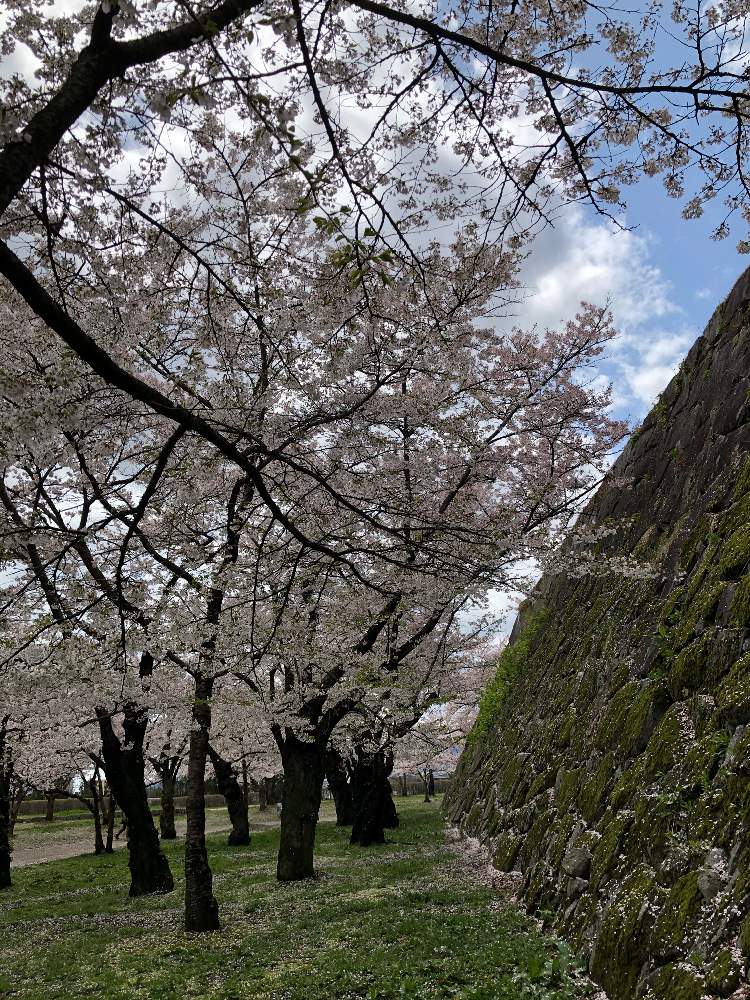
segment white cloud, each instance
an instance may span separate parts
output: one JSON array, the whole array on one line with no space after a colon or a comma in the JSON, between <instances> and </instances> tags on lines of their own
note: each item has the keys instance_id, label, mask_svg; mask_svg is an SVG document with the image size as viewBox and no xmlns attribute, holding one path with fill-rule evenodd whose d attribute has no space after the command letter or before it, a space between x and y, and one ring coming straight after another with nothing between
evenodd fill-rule
<instances>
[{"instance_id":1,"label":"white cloud","mask_svg":"<svg viewBox=\"0 0 750 1000\"><path fill-rule=\"evenodd\" d=\"M654 246L649 236L618 228L607 221L592 221L580 207L574 206L560 213L556 226L542 233L534 243L520 275L527 293L512 317L518 325L554 326L574 315L583 300L602 306L609 301L620 336L611 346L601 366L601 376L612 380L615 410L636 418L644 414L671 378L699 332L689 324L690 318L675 300L672 287L654 261Z\"/></svg>"}]
</instances>

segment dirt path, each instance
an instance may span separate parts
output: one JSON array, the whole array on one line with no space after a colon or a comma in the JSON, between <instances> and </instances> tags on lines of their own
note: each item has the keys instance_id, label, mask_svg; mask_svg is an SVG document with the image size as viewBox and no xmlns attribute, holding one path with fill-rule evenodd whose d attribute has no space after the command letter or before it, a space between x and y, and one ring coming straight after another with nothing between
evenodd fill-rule
<instances>
[{"instance_id":1,"label":"dirt path","mask_svg":"<svg viewBox=\"0 0 750 1000\"><path fill-rule=\"evenodd\" d=\"M49 825L39 822L17 824L12 859L13 867L18 868L41 863L69 858L93 852L93 824L59 819ZM206 810L206 829L209 834L231 829L231 825L224 808ZM274 809L260 814L257 809L250 812L250 831L265 829L279 825L279 819ZM177 836L183 837L185 833L186 822L184 816L176 819ZM116 849L124 848L126 844L124 836L113 843Z\"/></svg>"}]
</instances>

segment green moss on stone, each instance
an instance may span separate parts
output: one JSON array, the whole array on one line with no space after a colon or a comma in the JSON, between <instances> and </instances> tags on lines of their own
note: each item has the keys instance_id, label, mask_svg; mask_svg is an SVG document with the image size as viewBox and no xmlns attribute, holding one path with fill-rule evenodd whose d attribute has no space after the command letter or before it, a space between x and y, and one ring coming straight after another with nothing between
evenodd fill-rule
<instances>
[{"instance_id":1,"label":"green moss on stone","mask_svg":"<svg viewBox=\"0 0 750 1000\"><path fill-rule=\"evenodd\" d=\"M630 874L620 885L616 894L604 913L601 926L597 935L591 961L592 977L603 985L611 1000L632 1000L641 968L649 953L649 941L653 924L652 909L664 895L656 883L653 871L645 867L641 867Z\"/></svg>"},{"instance_id":2,"label":"green moss on stone","mask_svg":"<svg viewBox=\"0 0 750 1000\"><path fill-rule=\"evenodd\" d=\"M575 818L572 814L568 813L557 819L550 831L550 845L548 856L550 865L555 871L559 870L566 848L576 822Z\"/></svg>"},{"instance_id":3,"label":"green moss on stone","mask_svg":"<svg viewBox=\"0 0 750 1000\"><path fill-rule=\"evenodd\" d=\"M750 721L750 652L735 662L726 678L721 683L716 693L716 704L719 717L722 722L736 725Z\"/></svg>"},{"instance_id":4,"label":"green moss on stone","mask_svg":"<svg viewBox=\"0 0 750 1000\"><path fill-rule=\"evenodd\" d=\"M730 624L737 627L745 628L750 627L750 575L742 577L738 585L732 603L730 611Z\"/></svg>"},{"instance_id":5,"label":"green moss on stone","mask_svg":"<svg viewBox=\"0 0 750 1000\"><path fill-rule=\"evenodd\" d=\"M611 791L609 801L610 807L617 810L628 806L633 800L642 787L644 779L645 762L643 758L638 758L630 767L626 768L616 781Z\"/></svg>"},{"instance_id":6,"label":"green moss on stone","mask_svg":"<svg viewBox=\"0 0 750 1000\"><path fill-rule=\"evenodd\" d=\"M539 861L546 851L546 843L553 817L553 810L544 807L537 815L523 843L523 857L528 867Z\"/></svg>"},{"instance_id":7,"label":"green moss on stone","mask_svg":"<svg viewBox=\"0 0 750 1000\"><path fill-rule=\"evenodd\" d=\"M514 754L507 759L497 779L498 797L501 802L506 803L511 799L524 771L528 770L528 754Z\"/></svg>"},{"instance_id":8,"label":"green moss on stone","mask_svg":"<svg viewBox=\"0 0 750 1000\"><path fill-rule=\"evenodd\" d=\"M682 876L670 890L654 927L652 942L652 950L658 958L674 958L682 952L680 948L687 930L702 906L702 898L698 885L698 872L691 872Z\"/></svg>"},{"instance_id":9,"label":"green moss on stone","mask_svg":"<svg viewBox=\"0 0 750 1000\"><path fill-rule=\"evenodd\" d=\"M731 580L739 578L750 560L750 524L745 524L737 529L725 540L721 551L718 570L721 578Z\"/></svg>"},{"instance_id":10,"label":"green moss on stone","mask_svg":"<svg viewBox=\"0 0 750 1000\"><path fill-rule=\"evenodd\" d=\"M668 676L668 684L670 692L674 698L679 698L697 689L702 685L706 671L706 667L713 637L709 635L704 635L683 649L673 660Z\"/></svg>"},{"instance_id":11,"label":"green moss on stone","mask_svg":"<svg viewBox=\"0 0 750 1000\"><path fill-rule=\"evenodd\" d=\"M629 670L627 664L623 663L619 663L613 670L610 681L610 687L612 691L616 691L624 685L626 684L629 678Z\"/></svg>"},{"instance_id":12,"label":"green moss on stone","mask_svg":"<svg viewBox=\"0 0 750 1000\"><path fill-rule=\"evenodd\" d=\"M466 817L464 825L466 830L470 833L473 834L478 831L482 813L481 805L478 801L472 807Z\"/></svg>"},{"instance_id":13,"label":"green moss on stone","mask_svg":"<svg viewBox=\"0 0 750 1000\"><path fill-rule=\"evenodd\" d=\"M621 813L615 816L608 813L600 825L602 834L593 851L590 880L591 890L596 890L609 879L616 876L619 868L617 861L625 835L632 820L631 815Z\"/></svg>"},{"instance_id":14,"label":"green moss on stone","mask_svg":"<svg viewBox=\"0 0 750 1000\"><path fill-rule=\"evenodd\" d=\"M626 758L638 754L645 744L657 718L669 702L669 697L665 685L649 681L640 683L632 681L622 687L617 693L600 725L597 735L597 743L600 748L619 751L619 755Z\"/></svg>"},{"instance_id":15,"label":"green moss on stone","mask_svg":"<svg viewBox=\"0 0 750 1000\"><path fill-rule=\"evenodd\" d=\"M605 794L615 770L615 761L614 754L610 752L603 757L590 780L583 785L578 794L578 806L585 820L589 823L593 823L604 813L606 806Z\"/></svg>"},{"instance_id":16,"label":"green moss on stone","mask_svg":"<svg viewBox=\"0 0 750 1000\"><path fill-rule=\"evenodd\" d=\"M648 782L672 769L686 754L690 745L686 730L691 725L686 708L681 704L675 704L661 719L649 741L644 754L644 779Z\"/></svg>"},{"instance_id":17,"label":"green moss on stone","mask_svg":"<svg viewBox=\"0 0 750 1000\"><path fill-rule=\"evenodd\" d=\"M680 779L688 792L697 792L708 788L716 772L728 744L729 736L725 730L719 730L705 736L688 751L680 768Z\"/></svg>"},{"instance_id":18,"label":"green moss on stone","mask_svg":"<svg viewBox=\"0 0 750 1000\"><path fill-rule=\"evenodd\" d=\"M714 518L711 514L704 514L700 518L688 537L681 549L679 561L680 568L690 571L701 561L705 559L709 547L714 550L718 547L719 537L713 532ZM710 558L713 554L708 552Z\"/></svg>"},{"instance_id":19,"label":"green moss on stone","mask_svg":"<svg viewBox=\"0 0 750 1000\"><path fill-rule=\"evenodd\" d=\"M742 775L731 772L722 766L717 772L709 791L698 799L691 818L691 831L695 837L727 850L731 849L737 838L737 830L748 787L748 779Z\"/></svg>"},{"instance_id":20,"label":"green moss on stone","mask_svg":"<svg viewBox=\"0 0 750 1000\"><path fill-rule=\"evenodd\" d=\"M662 967L650 981L650 997L654 1000L702 1000L705 994L705 981L696 970L683 963L672 963Z\"/></svg>"},{"instance_id":21,"label":"green moss on stone","mask_svg":"<svg viewBox=\"0 0 750 1000\"><path fill-rule=\"evenodd\" d=\"M746 958L750 959L750 914L747 914L744 919L740 929L739 942L740 949L742 953Z\"/></svg>"},{"instance_id":22,"label":"green moss on stone","mask_svg":"<svg viewBox=\"0 0 750 1000\"><path fill-rule=\"evenodd\" d=\"M526 894L527 907L532 912L543 907L554 895L556 891L555 881L549 868L544 861L539 861L529 873Z\"/></svg>"},{"instance_id":23,"label":"green moss on stone","mask_svg":"<svg viewBox=\"0 0 750 1000\"><path fill-rule=\"evenodd\" d=\"M571 739L576 725L577 719L575 712L571 709L566 715L557 733L556 744L561 749L565 749L570 745Z\"/></svg>"},{"instance_id":24,"label":"green moss on stone","mask_svg":"<svg viewBox=\"0 0 750 1000\"><path fill-rule=\"evenodd\" d=\"M576 950L585 950L591 931L595 924L598 916L598 910L595 899L590 893L586 892L579 899L577 903L570 913L563 928L563 932Z\"/></svg>"},{"instance_id":25,"label":"green moss on stone","mask_svg":"<svg viewBox=\"0 0 750 1000\"><path fill-rule=\"evenodd\" d=\"M714 621L718 605L726 587L724 582L707 577L696 591L672 636L672 640L677 650L691 641L706 625Z\"/></svg>"},{"instance_id":26,"label":"green moss on stone","mask_svg":"<svg viewBox=\"0 0 750 1000\"><path fill-rule=\"evenodd\" d=\"M551 788L554 784L556 773L553 769L548 769L536 775L530 785L526 797L526 802L530 802L539 795Z\"/></svg>"},{"instance_id":27,"label":"green moss on stone","mask_svg":"<svg viewBox=\"0 0 750 1000\"><path fill-rule=\"evenodd\" d=\"M675 820L681 809L681 800L678 790L661 791L655 794L639 790L634 803L634 821L625 840L623 851L628 858L635 860L648 860L658 868L666 854Z\"/></svg>"},{"instance_id":28,"label":"green moss on stone","mask_svg":"<svg viewBox=\"0 0 750 1000\"><path fill-rule=\"evenodd\" d=\"M529 658L533 642L544 621L544 610L540 609L532 614L515 642L506 647L500 657L495 675L483 693L477 718L468 738L470 744L475 742L489 731L497 722L504 706L508 692L523 670Z\"/></svg>"},{"instance_id":29,"label":"green moss on stone","mask_svg":"<svg viewBox=\"0 0 750 1000\"><path fill-rule=\"evenodd\" d=\"M639 682L631 681L624 684L613 696L599 725L596 737L597 746L603 750L614 749L619 743L627 716L640 690Z\"/></svg>"},{"instance_id":30,"label":"green moss on stone","mask_svg":"<svg viewBox=\"0 0 750 1000\"><path fill-rule=\"evenodd\" d=\"M744 461L737 476L733 492L734 500L740 500L745 496L750 494L750 456L744 460Z\"/></svg>"},{"instance_id":31,"label":"green moss on stone","mask_svg":"<svg viewBox=\"0 0 750 1000\"><path fill-rule=\"evenodd\" d=\"M730 949L724 949L716 957L706 973L706 986L709 991L717 993L721 996L727 996L736 990L740 983L741 973L741 967Z\"/></svg>"},{"instance_id":32,"label":"green moss on stone","mask_svg":"<svg viewBox=\"0 0 750 1000\"><path fill-rule=\"evenodd\" d=\"M512 870L522 844L522 838L513 832L507 831L501 835L497 844L493 859L493 864L498 870L506 872Z\"/></svg>"},{"instance_id":33,"label":"green moss on stone","mask_svg":"<svg viewBox=\"0 0 750 1000\"><path fill-rule=\"evenodd\" d=\"M585 772L581 769L575 769L568 771L564 771L558 783L555 802L559 813L567 812L571 808L575 801L581 781L581 778Z\"/></svg>"}]
</instances>

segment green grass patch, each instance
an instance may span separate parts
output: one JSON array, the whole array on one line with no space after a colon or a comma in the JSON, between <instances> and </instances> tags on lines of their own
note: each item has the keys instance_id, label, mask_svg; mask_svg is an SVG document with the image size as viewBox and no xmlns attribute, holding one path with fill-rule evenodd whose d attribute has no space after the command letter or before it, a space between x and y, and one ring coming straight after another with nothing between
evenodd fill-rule
<instances>
[{"instance_id":1,"label":"green grass patch","mask_svg":"<svg viewBox=\"0 0 750 1000\"><path fill-rule=\"evenodd\" d=\"M102 857L87 856L23 868L14 873L14 887L0 894L0 996L4 998L106 998L110 1000L206 998L221 1000L392 1000L399 998L452 998L458 1000L573 1000L591 995L590 985L575 973L565 946L543 935L528 918L496 892L479 883L445 843L438 804L399 799L402 823L385 846L365 849L348 845L348 832L327 823L318 827L317 879L285 886L275 881L276 829L254 833L249 848L227 848L224 834L208 838L223 926L221 933L193 936L182 932L183 868L180 843L164 845L178 886L172 894L129 901L125 851Z\"/></svg>"}]
</instances>

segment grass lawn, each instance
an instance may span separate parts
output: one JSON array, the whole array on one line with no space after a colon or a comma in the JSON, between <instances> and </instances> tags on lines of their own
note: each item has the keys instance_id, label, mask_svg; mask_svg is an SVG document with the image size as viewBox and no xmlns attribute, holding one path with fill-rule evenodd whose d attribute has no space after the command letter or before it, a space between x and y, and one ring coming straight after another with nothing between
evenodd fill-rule
<instances>
[{"instance_id":1,"label":"grass lawn","mask_svg":"<svg viewBox=\"0 0 750 1000\"><path fill-rule=\"evenodd\" d=\"M348 845L348 832L327 823L318 828L316 880L280 886L274 878L278 829L254 833L249 848L226 848L224 834L209 837L209 850L224 929L213 935L186 935L182 930L182 843L165 845L178 887L168 896L127 899L126 852L98 858L87 856L28 867L14 872L14 887L0 894L0 998L106 998L110 1000L203 998L285 1000L395 1000L399 998L453 998L463 1000L571 1000L592 995L587 983L567 971L566 949L542 935L518 910L505 904L500 893L477 882L461 858L445 844L438 804L398 799L402 823L386 846L364 849Z\"/></svg>"}]
</instances>

